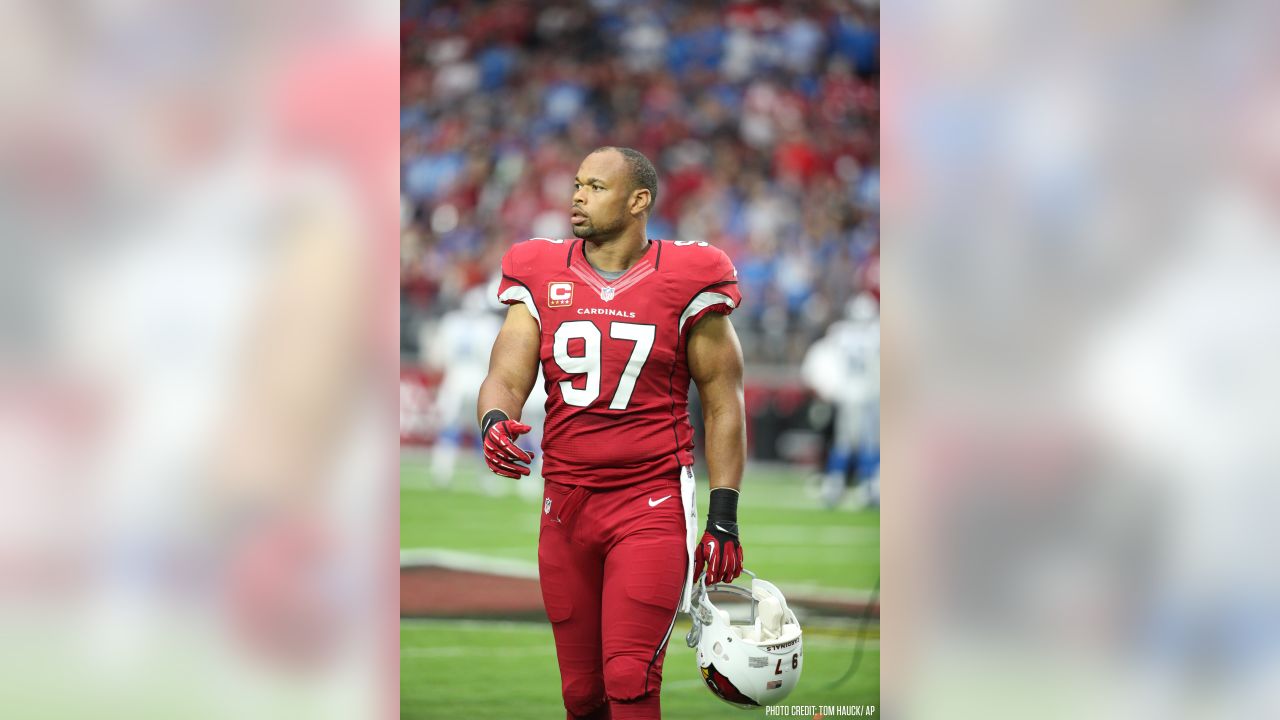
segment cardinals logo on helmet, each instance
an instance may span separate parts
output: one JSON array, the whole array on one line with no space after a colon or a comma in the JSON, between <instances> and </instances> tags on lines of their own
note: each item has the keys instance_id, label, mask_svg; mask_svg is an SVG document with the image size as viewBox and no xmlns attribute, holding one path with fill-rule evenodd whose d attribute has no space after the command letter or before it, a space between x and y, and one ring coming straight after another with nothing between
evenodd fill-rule
<instances>
[{"instance_id":1,"label":"cardinals logo on helmet","mask_svg":"<svg viewBox=\"0 0 1280 720\"><path fill-rule=\"evenodd\" d=\"M717 696L729 702L754 706L760 705L737 689L727 677L717 671L714 665L709 665L701 669L701 673L706 684Z\"/></svg>"}]
</instances>

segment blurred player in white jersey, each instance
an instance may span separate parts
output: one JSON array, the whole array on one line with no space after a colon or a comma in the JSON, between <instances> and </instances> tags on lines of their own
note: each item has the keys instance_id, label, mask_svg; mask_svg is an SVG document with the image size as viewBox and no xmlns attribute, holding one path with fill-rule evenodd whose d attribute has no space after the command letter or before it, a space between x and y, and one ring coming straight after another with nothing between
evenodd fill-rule
<instances>
[{"instance_id":1,"label":"blurred player in white jersey","mask_svg":"<svg viewBox=\"0 0 1280 720\"><path fill-rule=\"evenodd\" d=\"M835 411L833 444L827 458L821 489L822 502L829 507L835 507L843 498L847 485L857 485L857 505L877 505L879 501L879 436L880 330L878 304L869 294L861 293L848 303L846 319L832 323L825 336L811 347L805 358L802 369L803 380L820 397L833 405Z\"/></svg>"},{"instance_id":2,"label":"blurred player in white jersey","mask_svg":"<svg viewBox=\"0 0 1280 720\"><path fill-rule=\"evenodd\" d=\"M455 475L458 457L468 433L472 430L476 398L488 368L490 351L501 327L504 306L496 300L497 279L491 285L473 289L464 294L461 306L443 317L425 345L425 358L427 365L444 373L437 397L436 411L440 429L432 454L432 476L438 486L451 486ZM545 392L540 381L535 386L522 415L533 428L531 438L534 448L540 445ZM507 491L511 484L498 482L490 472L484 471L477 476L483 491L495 494ZM515 489L534 499L541 497L541 488L534 483L525 483ZM534 474L539 471L541 453L535 453Z\"/></svg>"},{"instance_id":3,"label":"blurred player in white jersey","mask_svg":"<svg viewBox=\"0 0 1280 720\"><path fill-rule=\"evenodd\" d=\"M432 454L432 468L434 481L441 486L451 486L454 477L459 449L465 432L470 429L475 411L475 399L487 371L490 349L501 327L501 317L495 313L502 307L495 302L491 303L486 288L474 288L464 294L460 307L444 315L425 346L425 360L428 366L444 372L437 396L436 408L440 430Z\"/></svg>"}]
</instances>

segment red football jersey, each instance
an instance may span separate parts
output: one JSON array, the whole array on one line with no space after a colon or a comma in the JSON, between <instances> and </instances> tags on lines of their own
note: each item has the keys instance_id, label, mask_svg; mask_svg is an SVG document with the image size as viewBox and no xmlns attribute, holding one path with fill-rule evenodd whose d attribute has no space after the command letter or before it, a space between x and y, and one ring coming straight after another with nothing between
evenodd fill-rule
<instances>
[{"instance_id":1,"label":"red football jersey","mask_svg":"<svg viewBox=\"0 0 1280 720\"><path fill-rule=\"evenodd\" d=\"M512 246L503 259L499 299L506 304L524 303L541 327L540 357L548 396L542 446L544 477L560 483L598 488L623 486L659 477L677 478L679 467L692 464L693 432L686 409L690 377L685 348L691 327L707 312L728 314L741 303L736 270L723 252L702 242L651 240L645 255L620 278L607 282L587 263L583 241L537 238Z\"/></svg>"}]
</instances>

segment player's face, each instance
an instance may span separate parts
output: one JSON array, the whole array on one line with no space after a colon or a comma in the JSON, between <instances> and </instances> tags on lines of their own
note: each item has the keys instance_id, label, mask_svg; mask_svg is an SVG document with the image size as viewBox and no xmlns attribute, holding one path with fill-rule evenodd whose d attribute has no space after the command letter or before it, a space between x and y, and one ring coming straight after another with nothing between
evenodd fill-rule
<instances>
[{"instance_id":1,"label":"player's face","mask_svg":"<svg viewBox=\"0 0 1280 720\"><path fill-rule=\"evenodd\" d=\"M622 155L614 151L603 151L589 155L582 163L574 180L571 221L574 235L580 238L593 238L604 239L617 233L634 221L627 208L632 192Z\"/></svg>"}]
</instances>

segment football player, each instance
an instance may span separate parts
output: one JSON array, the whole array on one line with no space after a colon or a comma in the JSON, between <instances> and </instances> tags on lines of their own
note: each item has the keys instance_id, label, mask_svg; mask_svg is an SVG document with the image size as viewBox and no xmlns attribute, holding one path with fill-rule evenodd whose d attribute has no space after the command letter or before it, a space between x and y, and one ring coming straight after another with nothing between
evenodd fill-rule
<instances>
[{"instance_id":1,"label":"football player","mask_svg":"<svg viewBox=\"0 0 1280 720\"><path fill-rule=\"evenodd\" d=\"M431 458L433 480L438 486L449 487L452 483L465 429L469 428L476 411L474 403L489 360L488 354L502 323L501 318L490 310L490 295L482 286L465 292L460 307L445 314L428 342L424 343L426 365L443 373L437 396L436 409L440 430ZM496 483L498 479L486 474L487 479Z\"/></svg>"},{"instance_id":2,"label":"football player","mask_svg":"<svg viewBox=\"0 0 1280 720\"><path fill-rule=\"evenodd\" d=\"M845 319L831 324L825 336L809 348L802 366L802 377L818 396L832 404L835 410L833 440L821 486L822 501L830 509L840 504L849 485L858 489L856 506L878 505L880 370L880 328L878 304L871 294L861 293L848 303Z\"/></svg>"},{"instance_id":3,"label":"football player","mask_svg":"<svg viewBox=\"0 0 1280 720\"><path fill-rule=\"evenodd\" d=\"M539 537L539 570L545 608L553 628L568 718L657 719L664 654L678 611L688 609L692 580L705 569L708 583L730 581L741 573L742 553L737 524L737 502L745 455L742 352L728 315L741 303L736 271L724 253L701 242L647 239L645 226L657 195L657 175L648 158L629 148L603 147L587 155L574 178L570 220L576 239L533 239L513 246L503 259L499 298L510 306L477 401L487 461L494 473L519 479L534 456L515 442L529 427L518 420L541 363L548 395L542 454L545 489ZM707 525L699 541L692 467L693 433L686 406L691 378L702 397L710 491Z\"/></svg>"}]
</instances>

